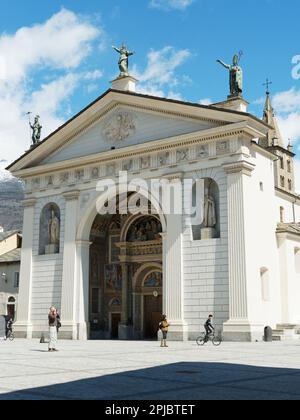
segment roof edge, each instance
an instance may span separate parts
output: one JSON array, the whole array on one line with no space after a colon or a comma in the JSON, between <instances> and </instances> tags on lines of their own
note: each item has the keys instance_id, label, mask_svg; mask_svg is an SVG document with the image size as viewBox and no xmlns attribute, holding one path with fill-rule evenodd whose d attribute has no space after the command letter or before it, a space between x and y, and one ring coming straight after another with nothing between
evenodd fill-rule
<instances>
[{"instance_id":1,"label":"roof edge","mask_svg":"<svg viewBox=\"0 0 300 420\"><path fill-rule=\"evenodd\" d=\"M88 105L79 112L72 117L50 134L44 139L35 147L30 149L4 169L10 171L10 169L24 158L44 144L56 134L67 126L77 118L110 93L116 93L118 94L142 98L181 105L202 109L209 109L213 111L222 112L229 114L244 116L253 120L269 128L272 128L262 120L261 120L252 114L228 109L223 109L219 107L212 105L203 105L196 103L185 101L154 96L133 92L126 91L122 91L110 88Z\"/></svg>"}]
</instances>

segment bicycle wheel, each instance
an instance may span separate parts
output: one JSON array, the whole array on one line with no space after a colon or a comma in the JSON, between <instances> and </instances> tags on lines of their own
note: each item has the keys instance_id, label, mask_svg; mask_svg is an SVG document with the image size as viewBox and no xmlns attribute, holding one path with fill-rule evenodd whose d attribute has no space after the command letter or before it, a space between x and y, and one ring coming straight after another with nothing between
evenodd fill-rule
<instances>
[{"instance_id":1,"label":"bicycle wheel","mask_svg":"<svg viewBox=\"0 0 300 420\"><path fill-rule=\"evenodd\" d=\"M222 338L220 337L214 337L212 341L214 346L220 346L222 342Z\"/></svg>"},{"instance_id":2,"label":"bicycle wheel","mask_svg":"<svg viewBox=\"0 0 300 420\"><path fill-rule=\"evenodd\" d=\"M206 335L204 334L202 335L196 339L196 342L198 346L204 346L206 344L207 340L205 339L206 337Z\"/></svg>"}]
</instances>

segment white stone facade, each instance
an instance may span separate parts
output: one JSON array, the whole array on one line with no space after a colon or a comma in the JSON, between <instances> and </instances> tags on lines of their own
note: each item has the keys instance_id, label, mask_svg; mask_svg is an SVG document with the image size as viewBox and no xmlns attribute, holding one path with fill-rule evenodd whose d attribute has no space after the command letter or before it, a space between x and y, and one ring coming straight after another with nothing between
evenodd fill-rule
<instances>
[{"instance_id":1,"label":"white stone facade","mask_svg":"<svg viewBox=\"0 0 300 420\"><path fill-rule=\"evenodd\" d=\"M122 170L128 170L129 177L185 179L212 179L219 189L219 238L204 240L196 236L183 215L161 215L163 246L163 309L171 323L170 338L182 340L195 338L203 329L203 325L209 313L214 313L216 326L230 340L261 340L265 325L273 327L281 323L300 324L300 308L297 304L300 297L299 260L300 236L296 234L276 234L283 206L285 211L285 222L300 222L300 198L275 189L274 176L274 162L276 157L256 144L253 139L265 136L269 128L264 123L246 113L163 100L125 92L110 91L35 149L11 166L11 172L25 180L26 186L19 308L16 329L19 336L27 337L38 336L47 329L47 311L51 305L57 306L61 313L64 337L74 339L88 339L90 329L89 251L91 227L96 216L97 182L102 179L114 177ZM39 255L40 221L42 209L50 203L56 204L60 210L60 252L53 255ZM103 205L112 191L102 197Z\"/></svg>"}]
</instances>

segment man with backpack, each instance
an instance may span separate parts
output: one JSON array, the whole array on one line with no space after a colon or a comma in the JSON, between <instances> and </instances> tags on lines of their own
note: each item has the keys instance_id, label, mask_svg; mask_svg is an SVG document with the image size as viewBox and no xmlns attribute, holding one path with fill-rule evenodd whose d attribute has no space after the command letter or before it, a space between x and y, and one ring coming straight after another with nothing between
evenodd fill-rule
<instances>
[{"instance_id":1,"label":"man with backpack","mask_svg":"<svg viewBox=\"0 0 300 420\"><path fill-rule=\"evenodd\" d=\"M170 325L167 320L167 316L165 315L163 315L162 320L159 325L160 330L162 331L162 335L163 337L161 341L161 347L168 347L167 342L168 328L169 330Z\"/></svg>"}]
</instances>

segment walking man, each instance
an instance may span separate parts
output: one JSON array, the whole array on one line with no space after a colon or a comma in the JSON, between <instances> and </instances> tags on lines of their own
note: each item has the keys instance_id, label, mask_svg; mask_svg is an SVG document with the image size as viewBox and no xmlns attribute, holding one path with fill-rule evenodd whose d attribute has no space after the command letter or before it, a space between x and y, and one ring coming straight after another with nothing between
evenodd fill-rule
<instances>
[{"instance_id":1,"label":"walking man","mask_svg":"<svg viewBox=\"0 0 300 420\"><path fill-rule=\"evenodd\" d=\"M48 317L49 325L50 337L49 350L47 351L51 352L55 352L59 350L56 349L57 343L57 328L58 324L57 315L57 311L55 307L51 307L50 310Z\"/></svg>"}]
</instances>

